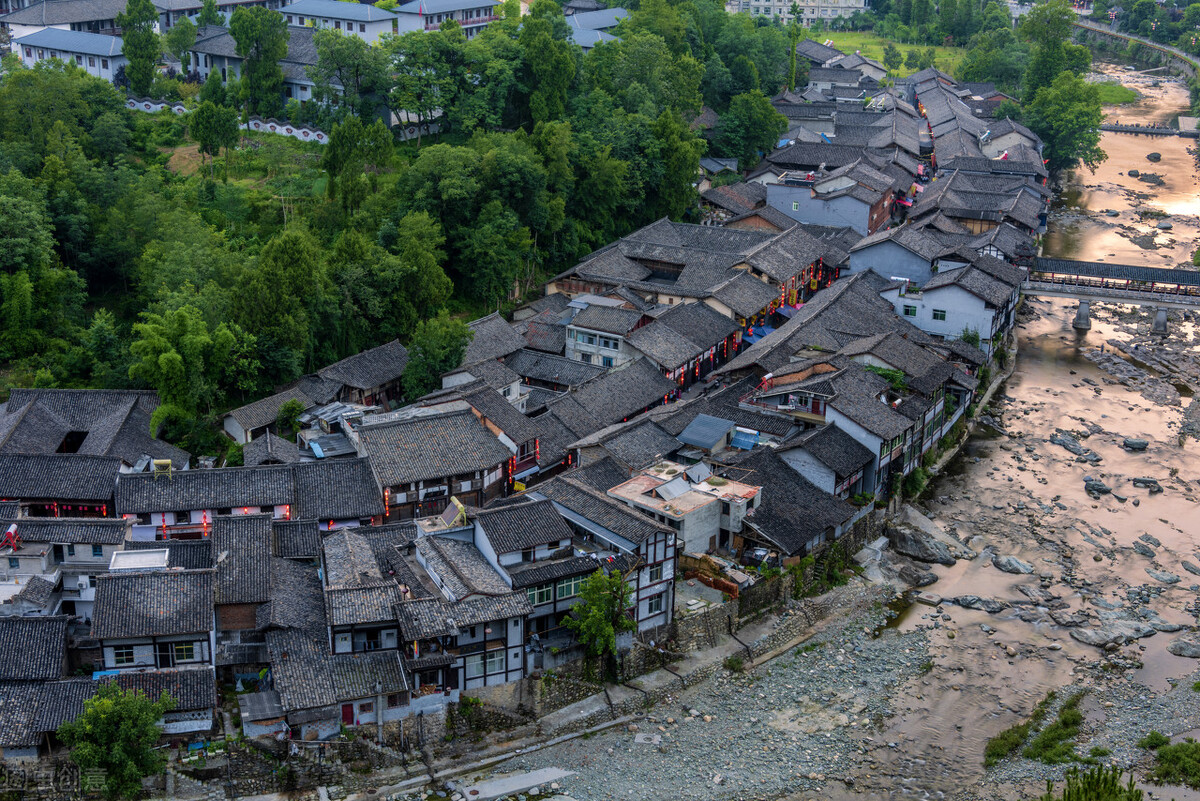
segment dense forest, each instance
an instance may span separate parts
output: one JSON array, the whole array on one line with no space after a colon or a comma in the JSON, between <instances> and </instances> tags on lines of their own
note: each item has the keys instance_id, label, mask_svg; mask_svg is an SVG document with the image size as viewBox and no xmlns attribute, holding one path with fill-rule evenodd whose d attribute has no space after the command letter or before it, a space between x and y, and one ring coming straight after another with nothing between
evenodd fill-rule
<instances>
[{"instance_id":1,"label":"dense forest","mask_svg":"<svg viewBox=\"0 0 1200 801\"><path fill-rule=\"evenodd\" d=\"M241 85L189 85L186 77L140 72L132 59L128 74L160 96L182 91L196 108L186 116L137 114L123 108L124 92L69 65L42 63L29 70L7 56L0 75L0 348L6 386L156 387L165 399L171 438L209 453L212 415L263 394L313 368L396 337L408 342L420 322L447 308L461 317L481 314L610 240L662 216L682 218L694 207L697 163L707 144L688 124L705 103L727 115L758 113L788 77L788 36L782 29L727 14L715 0L646 0L625 23L622 39L584 53L572 43L559 7L550 0L536 0L528 16L505 18L468 42L456 25L395 38L375 48L335 32L320 32L318 74L347 88L337 106L308 105L331 134L327 147L236 131L237 113L270 111L271 69L244 69ZM426 117L441 108L441 135L398 144L377 116L384 108ZM237 17L230 29L271 58L271 27ZM158 56L152 41L140 53Z\"/></svg>"}]
</instances>

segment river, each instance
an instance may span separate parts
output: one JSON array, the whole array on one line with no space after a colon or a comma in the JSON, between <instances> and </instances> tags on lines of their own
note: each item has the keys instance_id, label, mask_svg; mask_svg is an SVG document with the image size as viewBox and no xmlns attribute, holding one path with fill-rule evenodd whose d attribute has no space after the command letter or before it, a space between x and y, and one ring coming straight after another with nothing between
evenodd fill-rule
<instances>
[{"instance_id":1,"label":"river","mask_svg":"<svg viewBox=\"0 0 1200 801\"><path fill-rule=\"evenodd\" d=\"M996 615L951 605L910 607L899 622L900 630L928 627L933 670L905 686L896 699L897 712L860 767L850 798L1035 798L1063 769L1015 759L985 772L981 758L988 739L1026 717L1049 690L1088 690L1078 752L1104 747L1120 765L1147 759L1133 744L1155 724L1171 736L1195 729L1200 703L1191 689L1198 662L1169 653L1165 646L1180 634L1163 631L1109 653L1071 638L1071 627L1088 628L1107 618L1139 620L1163 629L1196 624L1197 578L1180 568L1200 550L1196 477L1200 475L1197 443L1179 436L1198 354L1192 316L1172 313L1171 334L1164 343L1149 338L1151 311L1093 304L1093 328L1086 333L1073 330L1074 302L1029 300L1018 332L1019 357L1014 374L990 410L1002 430L982 429L929 491L922 506L931 519L982 556L934 569L940 579L928 589L944 598L975 594L1013 605ZM1200 231L1200 195L1192 139L1104 133L1101 143L1109 158L1094 173L1082 168L1071 175L1054 203L1044 255L1153 266L1189 265ZM1104 110L1109 120L1169 123L1187 110L1188 93L1184 84L1104 64L1097 71L1144 94L1136 104ZM1101 347L1133 362L1181 366L1181 375L1154 382L1146 393L1114 381L1124 364L1103 371L1095 362ZM1103 460L1094 466L1048 440L1059 429L1072 432ZM1032 575L1011 575L993 568L988 552L1016 557L1034 566ZM1166 491L1156 495L1131 485L1134 477L1157 477ZM1101 480L1114 491L1094 499L1084 491L1085 477ZM1122 448L1126 436L1150 441L1144 453ZM1157 174L1162 182L1130 178L1130 168ZM1163 796L1180 800L1200 796L1170 787ZM1172 229L1156 228L1164 212Z\"/></svg>"}]
</instances>

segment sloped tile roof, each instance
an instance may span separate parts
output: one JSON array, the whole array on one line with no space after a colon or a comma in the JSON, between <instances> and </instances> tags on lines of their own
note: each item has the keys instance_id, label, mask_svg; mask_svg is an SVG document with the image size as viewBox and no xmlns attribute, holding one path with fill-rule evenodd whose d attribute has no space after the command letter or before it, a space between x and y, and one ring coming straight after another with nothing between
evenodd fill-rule
<instances>
[{"instance_id":1,"label":"sloped tile roof","mask_svg":"<svg viewBox=\"0 0 1200 801\"><path fill-rule=\"evenodd\" d=\"M700 355L703 349L659 319L632 332L627 338L627 343L663 370L674 371Z\"/></svg>"},{"instance_id":2,"label":"sloped tile roof","mask_svg":"<svg viewBox=\"0 0 1200 801\"><path fill-rule=\"evenodd\" d=\"M245 466L256 466L262 464L287 464L299 462L301 457L299 447L293 442L282 438L268 431L243 447L243 462Z\"/></svg>"},{"instance_id":3,"label":"sloped tile roof","mask_svg":"<svg viewBox=\"0 0 1200 801\"><path fill-rule=\"evenodd\" d=\"M664 396L674 391L676 385L647 360L640 358L583 384L568 397L574 401L602 426L617 422L661 401ZM561 399L550 404L550 409L556 412L566 399ZM579 434L584 436L591 431Z\"/></svg>"},{"instance_id":4,"label":"sloped tile roof","mask_svg":"<svg viewBox=\"0 0 1200 801\"><path fill-rule=\"evenodd\" d=\"M48 680L62 677L65 663L66 647L67 616L45 617L0 617L0 681L23 680Z\"/></svg>"},{"instance_id":5,"label":"sloped tile roof","mask_svg":"<svg viewBox=\"0 0 1200 801\"><path fill-rule=\"evenodd\" d=\"M317 371L319 376L329 381L336 381L344 386L362 390L371 390L399 380L409 359L408 351L398 340L394 340L346 358Z\"/></svg>"},{"instance_id":6,"label":"sloped tile roof","mask_svg":"<svg viewBox=\"0 0 1200 801\"><path fill-rule=\"evenodd\" d=\"M526 346L525 339L506 321L497 312L473 321L468 324L473 333L473 337L466 350L462 364L468 366L484 361L500 359Z\"/></svg>"},{"instance_id":7,"label":"sloped tile roof","mask_svg":"<svg viewBox=\"0 0 1200 801\"><path fill-rule=\"evenodd\" d=\"M550 502L533 500L478 512L477 520L497 554L514 553L538 546L571 539L571 531Z\"/></svg>"},{"instance_id":8,"label":"sloped tile roof","mask_svg":"<svg viewBox=\"0 0 1200 801\"><path fill-rule=\"evenodd\" d=\"M505 364L521 377L533 380L573 387L577 386L605 372L605 368L559 356L536 352L528 349L523 349L511 355L506 359Z\"/></svg>"},{"instance_id":9,"label":"sloped tile roof","mask_svg":"<svg viewBox=\"0 0 1200 801\"><path fill-rule=\"evenodd\" d=\"M270 579L269 570L271 551L272 527L270 515L217 516L213 521L212 540L216 563L215 604L235 604L262 603L268 601Z\"/></svg>"},{"instance_id":10,"label":"sloped tile roof","mask_svg":"<svg viewBox=\"0 0 1200 801\"><path fill-rule=\"evenodd\" d=\"M391 487L413 482L491 469L509 458L511 453L478 419L472 411L423 416L401 421L364 425L359 428L362 447L371 460L382 484Z\"/></svg>"},{"instance_id":11,"label":"sloped tile roof","mask_svg":"<svg viewBox=\"0 0 1200 801\"><path fill-rule=\"evenodd\" d=\"M235 419L242 428L248 431L272 424L276 421L280 408L288 401L295 400L301 403L306 410L318 405L299 386L295 386L232 410L227 414Z\"/></svg>"},{"instance_id":12,"label":"sloped tile roof","mask_svg":"<svg viewBox=\"0 0 1200 801\"><path fill-rule=\"evenodd\" d=\"M195 570L175 571L169 570L152 572L110 573L98 577L93 615L92 636L101 640L205 633L214 630L214 570Z\"/></svg>"},{"instance_id":13,"label":"sloped tile roof","mask_svg":"<svg viewBox=\"0 0 1200 801\"><path fill-rule=\"evenodd\" d=\"M441 579L444 589L459 601L475 595L500 596L510 593L510 588L504 580L484 558L475 545L446 537L432 535L416 539L416 548L427 564L429 569Z\"/></svg>"},{"instance_id":14,"label":"sloped tile roof","mask_svg":"<svg viewBox=\"0 0 1200 801\"><path fill-rule=\"evenodd\" d=\"M874 457L870 450L863 446L834 424L829 424L814 430L796 443L795 447L802 449L841 478L845 478L870 465Z\"/></svg>"},{"instance_id":15,"label":"sloped tile roof","mask_svg":"<svg viewBox=\"0 0 1200 801\"><path fill-rule=\"evenodd\" d=\"M644 420L627 427L602 441L602 446L618 463L626 466L632 471L649 465L670 455L679 448L679 443L676 439L650 420Z\"/></svg>"},{"instance_id":16,"label":"sloped tile roof","mask_svg":"<svg viewBox=\"0 0 1200 801\"><path fill-rule=\"evenodd\" d=\"M570 323L571 327L581 328L624 336L637 326L643 315L641 311L612 306L590 305L578 312Z\"/></svg>"},{"instance_id":17,"label":"sloped tile roof","mask_svg":"<svg viewBox=\"0 0 1200 801\"><path fill-rule=\"evenodd\" d=\"M136 541L125 542L125 550L160 550L164 549L168 551L168 567L189 570L207 569L215 567L215 559L211 538L196 540Z\"/></svg>"},{"instance_id":18,"label":"sloped tile roof","mask_svg":"<svg viewBox=\"0 0 1200 801\"><path fill-rule=\"evenodd\" d=\"M320 550L320 523L315 520L275 520L272 525L274 540L272 552L274 556L292 559L316 559Z\"/></svg>"},{"instance_id":19,"label":"sloped tile roof","mask_svg":"<svg viewBox=\"0 0 1200 801\"><path fill-rule=\"evenodd\" d=\"M23 543L88 544L117 544L122 542L129 528L130 524L123 520L108 518L53 518L0 516L0 531L7 530L10 524L16 523L19 537Z\"/></svg>"},{"instance_id":20,"label":"sloped tile roof","mask_svg":"<svg viewBox=\"0 0 1200 801\"><path fill-rule=\"evenodd\" d=\"M361 457L344 459L328 459L311 462L303 462L292 466L295 485L295 501L293 505L293 517L303 519L332 520L360 519L382 515L385 511L382 488L368 459Z\"/></svg>"},{"instance_id":21,"label":"sloped tile roof","mask_svg":"<svg viewBox=\"0 0 1200 801\"><path fill-rule=\"evenodd\" d=\"M122 461L117 457L76 454L30 454L0 453L0 497L11 499L57 499L102 502L112 502Z\"/></svg>"},{"instance_id":22,"label":"sloped tile roof","mask_svg":"<svg viewBox=\"0 0 1200 801\"><path fill-rule=\"evenodd\" d=\"M507 568L512 580L514 589L522 589L548 583L570 577L592 575L599 567L596 560L586 556L571 557L526 565L515 565Z\"/></svg>"},{"instance_id":23,"label":"sloped tile roof","mask_svg":"<svg viewBox=\"0 0 1200 801\"><path fill-rule=\"evenodd\" d=\"M545 481L535 487L534 492L551 500L555 503L636 545L661 532L669 532L669 529L638 513L581 482L574 479L567 473Z\"/></svg>"},{"instance_id":24,"label":"sloped tile roof","mask_svg":"<svg viewBox=\"0 0 1200 801\"><path fill-rule=\"evenodd\" d=\"M602 493L630 479L630 472L617 465L612 458L606 457L579 468L572 470L569 474L572 478Z\"/></svg>"},{"instance_id":25,"label":"sloped tile roof","mask_svg":"<svg viewBox=\"0 0 1200 801\"><path fill-rule=\"evenodd\" d=\"M703 303L685 303L674 306L658 318L658 322L667 326L702 350L718 346L728 337L738 330L738 325L731 319Z\"/></svg>"}]
</instances>

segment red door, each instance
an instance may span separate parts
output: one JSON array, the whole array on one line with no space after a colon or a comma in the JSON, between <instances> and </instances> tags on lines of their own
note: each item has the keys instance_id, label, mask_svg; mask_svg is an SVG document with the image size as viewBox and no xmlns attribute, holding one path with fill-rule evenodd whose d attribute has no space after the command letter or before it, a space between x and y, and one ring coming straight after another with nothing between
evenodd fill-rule
<instances>
[{"instance_id":1,"label":"red door","mask_svg":"<svg viewBox=\"0 0 1200 801\"><path fill-rule=\"evenodd\" d=\"M353 704L342 704L342 723L349 726L354 724L354 708Z\"/></svg>"}]
</instances>

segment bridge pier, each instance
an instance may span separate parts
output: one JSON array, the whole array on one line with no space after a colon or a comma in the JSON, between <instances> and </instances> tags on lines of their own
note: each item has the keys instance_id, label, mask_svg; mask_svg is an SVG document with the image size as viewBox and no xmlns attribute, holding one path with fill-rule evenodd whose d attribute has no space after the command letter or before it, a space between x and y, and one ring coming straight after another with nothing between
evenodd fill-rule
<instances>
[{"instance_id":1,"label":"bridge pier","mask_svg":"<svg viewBox=\"0 0 1200 801\"><path fill-rule=\"evenodd\" d=\"M1078 310L1072 325L1075 329L1083 331L1090 330L1091 326L1089 313L1090 311L1090 302L1087 300L1080 300Z\"/></svg>"},{"instance_id":2,"label":"bridge pier","mask_svg":"<svg viewBox=\"0 0 1200 801\"><path fill-rule=\"evenodd\" d=\"M1152 334L1164 336L1168 335L1167 314L1167 310L1161 307L1156 310L1156 314L1152 329Z\"/></svg>"}]
</instances>

